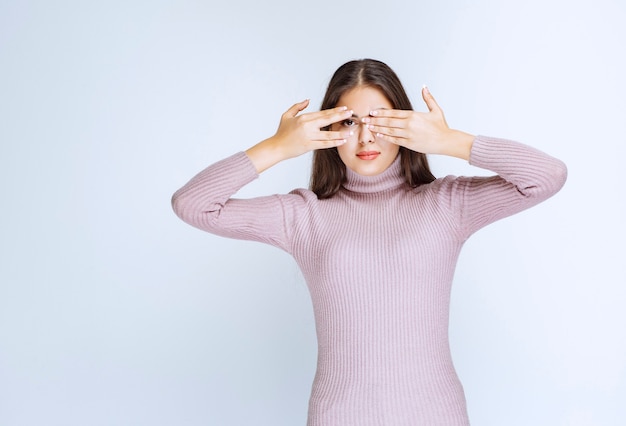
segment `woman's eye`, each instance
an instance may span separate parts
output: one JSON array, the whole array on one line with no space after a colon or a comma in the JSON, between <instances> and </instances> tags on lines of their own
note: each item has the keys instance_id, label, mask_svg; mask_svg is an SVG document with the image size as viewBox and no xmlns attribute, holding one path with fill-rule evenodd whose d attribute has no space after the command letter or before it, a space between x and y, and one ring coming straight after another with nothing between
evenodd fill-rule
<instances>
[{"instance_id":1,"label":"woman's eye","mask_svg":"<svg viewBox=\"0 0 626 426\"><path fill-rule=\"evenodd\" d=\"M343 125L347 127L350 127L355 125L356 124L355 120L349 119L347 119L343 121L342 124Z\"/></svg>"}]
</instances>

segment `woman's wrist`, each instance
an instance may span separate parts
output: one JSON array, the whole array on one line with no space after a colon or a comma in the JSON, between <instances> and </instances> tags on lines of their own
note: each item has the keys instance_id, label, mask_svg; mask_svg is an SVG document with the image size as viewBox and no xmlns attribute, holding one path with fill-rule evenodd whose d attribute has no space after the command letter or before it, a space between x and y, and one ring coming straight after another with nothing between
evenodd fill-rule
<instances>
[{"instance_id":1,"label":"woman's wrist","mask_svg":"<svg viewBox=\"0 0 626 426\"><path fill-rule=\"evenodd\" d=\"M451 156L469 161L471 150L475 136L471 134L457 130L451 129L442 144L442 149L441 154Z\"/></svg>"},{"instance_id":2,"label":"woman's wrist","mask_svg":"<svg viewBox=\"0 0 626 426\"><path fill-rule=\"evenodd\" d=\"M255 167L258 174L259 174L286 158L280 148L281 144L276 141L276 135L262 141L245 151L245 152Z\"/></svg>"}]
</instances>

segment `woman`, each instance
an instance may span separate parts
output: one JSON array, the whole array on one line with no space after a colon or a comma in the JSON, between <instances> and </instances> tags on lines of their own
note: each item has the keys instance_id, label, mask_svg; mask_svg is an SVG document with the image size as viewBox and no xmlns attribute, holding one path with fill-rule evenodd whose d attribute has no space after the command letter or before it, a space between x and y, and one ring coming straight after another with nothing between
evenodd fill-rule
<instances>
[{"instance_id":1,"label":"woman","mask_svg":"<svg viewBox=\"0 0 626 426\"><path fill-rule=\"evenodd\" d=\"M426 87L421 91L429 113L415 112L396 74L383 62L367 59L345 63L333 75L320 111L303 115L308 100L294 105L283 116L275 135L202 171L172 196L174 209L185 222L204 230L228 237L260 241L282 248L293 256L303 272L313 301L318 342L318 364L309 405L308 426L427 425L469 425L463 390L453 367L448 342L449 297L455 267L463 242L476 230L494 221L530 207L555 194L566 181L566 166L560 161L520 143L473 135L449 128L441 110ZM288 194L241 200L229 197L273 164L315 150L310 190L298 189ZM436 180L429 170L426 154L440 154L458 157L499 174L491 177L447 177Z\"/></svg>"}]
</instances>

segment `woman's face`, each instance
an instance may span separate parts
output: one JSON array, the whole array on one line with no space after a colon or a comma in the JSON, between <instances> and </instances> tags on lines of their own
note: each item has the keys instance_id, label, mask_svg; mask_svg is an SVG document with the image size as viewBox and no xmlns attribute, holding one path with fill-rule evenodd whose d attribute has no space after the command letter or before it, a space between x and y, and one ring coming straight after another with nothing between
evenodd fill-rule
<instances>
[{"instance_id":1,"label":"woman's face","mask_svg":"<svg viewBox=\"0 0 626 426\"><path fill-rule=\"evenodd\" d=\"M354 132L345 144L337 147L339 155L344 164L353 171L361 175L370 176L382 173L395 159L399 151L399 146L376 137L360 119L369 116L370 111L378 109L393 109L392 105L379 89L366 86L358 86L344 93L339 99L337 106L346 106L354 112L352 118L333 124L330 129L344 131L350 130Z\"/></svg>"}]
</instances>

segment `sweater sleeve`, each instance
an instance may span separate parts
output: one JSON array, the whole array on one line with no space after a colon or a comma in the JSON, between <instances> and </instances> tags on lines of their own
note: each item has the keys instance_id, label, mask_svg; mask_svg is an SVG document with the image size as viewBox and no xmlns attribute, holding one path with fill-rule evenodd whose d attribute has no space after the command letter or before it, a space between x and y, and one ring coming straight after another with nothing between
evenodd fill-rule
<instances>
[{"instance_id":1,"label":"sweater sleeve","mask_svg":"<svg viewBox=\"0 0 626 426\"><path fill-rule=\"evenodd\" d=\"M493 222L531 207L545 200L558 192L565 183L567 176L567 168L563 162L536 149L513 141L483 136L479 136L474 140L470 155L470 164L496 172L497 176L485 177L461 177L448 180L448 202L457 218L462 238L466 238L479 229Z\"/></svg>"},{"instance_id":2,"label":"sweater sleeve","mask_svg":"<svg viewBox=\"0 0 626 426\"><path fill-rule=\"evenodd\" d=\"M218 235L230 238L258 241L273 245L290 253L290 242L298 212L304 210L300 207L306 202L302 194L275 195L246 199L231 198L238 190L258 177L255 167L243 151L207 167L172 195L172 206L175 213L185 222L199 229Z\"/></svg>"}]
</instances>

